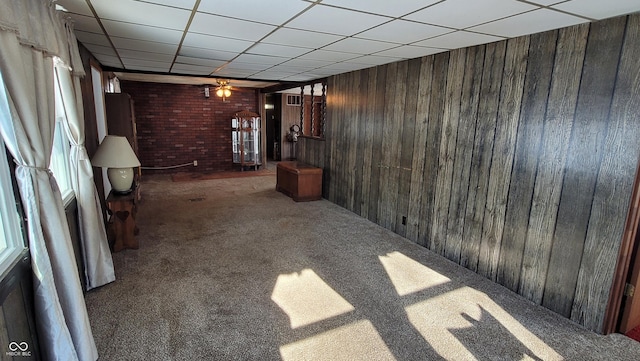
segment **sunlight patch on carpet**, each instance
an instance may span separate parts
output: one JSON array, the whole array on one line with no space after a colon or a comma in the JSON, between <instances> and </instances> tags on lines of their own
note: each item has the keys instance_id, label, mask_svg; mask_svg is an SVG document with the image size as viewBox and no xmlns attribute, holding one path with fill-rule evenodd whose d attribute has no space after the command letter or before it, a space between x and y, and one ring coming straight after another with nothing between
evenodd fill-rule
<instances>
[{"instance_id":1,"label":"sunlight patch on carpet","mask_svg":"<svg viewBox=\"0 0 640 361\"><path fill-rule=\"evenodd\" d=\"M344 326L289 344L280 347L280 353L284 361L301 360L313 361L318 360L330 360L334 361L343 360L347 361L358 360L395 360L393 355L369 320L362 320L348 325Z\"/></svg>"},{"instance_id":2,"label":"sunlight patch on carpet","mask_svg":"<svg viewBox=\"0 0 640 361\"><path fill-rule=\"evenodd\" d=\"M326 283L311 269L305 269L298 273L286 274L279 275L273 290L271 298L289 317L292 329L310 324L353 311L354 307L336 292Z\"/></svg>"},{"instance_id":3,"label":"sunlight patch on carpet","mask_svg":"<svg viewBox=\"0 0 640 361\"><path fill-rule=\"evenodd\" d=\"M450 282L450 279L399 252L395 251L379 257L379 259L387 273L395 288L398 295L403 296L433 287L445 283Z\"/></svg>"},{"instance_id":4,"label":"sunlight patch on carpet","mask_svg":"<svg viewBox=\"0 0 640 361\"><path fill-rule=\"evenodd\" d=\"M445 359L454 359L477 360L476 355L486 354L486 350L482 350L483 347L491 347L494 353L502 355L505 359L524 360L563 360L564 358L524 326L487 295L470 287L463 287L406 307L405 308L409 321L431 346ZM462 340L473 340L464 344Z\"/></svg>"}]
</instances>

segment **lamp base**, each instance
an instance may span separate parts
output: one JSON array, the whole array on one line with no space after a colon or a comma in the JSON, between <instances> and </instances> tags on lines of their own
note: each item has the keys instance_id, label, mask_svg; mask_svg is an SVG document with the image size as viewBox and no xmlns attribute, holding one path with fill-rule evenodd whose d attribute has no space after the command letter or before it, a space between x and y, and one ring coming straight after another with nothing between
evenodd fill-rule
<instances>
[{"instance_id":1,"label":"lamp base","mask_svg":"<svg viewBox=\"0 0 640 361\"><path fill-rule=\"evenodd\" d=\"M132 166L127 168L108 168L107 172L108 178L111 184L112 188L115 193L124 194L130 193L132 190L132 186L134 178L134 174Z\"/></svg>"}]
</instances>

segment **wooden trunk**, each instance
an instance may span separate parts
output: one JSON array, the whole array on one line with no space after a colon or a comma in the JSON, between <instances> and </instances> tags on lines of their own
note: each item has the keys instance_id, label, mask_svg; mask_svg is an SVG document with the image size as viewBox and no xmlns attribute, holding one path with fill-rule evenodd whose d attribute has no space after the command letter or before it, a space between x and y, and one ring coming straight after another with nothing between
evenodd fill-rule
<instances>
[{"instance_id":1,"label":"wooden trunk","mask_svg":"<svg viewBox=\"0 0 640 361\"><path fill-rule=\"evenodd\" d=\"M285 194L293 198L296 202L303 201L310 201L322 199L322 169L303 163L295 161L278 162L277 169L277 181L276 190Z\"/></svg>"}]
</instances>

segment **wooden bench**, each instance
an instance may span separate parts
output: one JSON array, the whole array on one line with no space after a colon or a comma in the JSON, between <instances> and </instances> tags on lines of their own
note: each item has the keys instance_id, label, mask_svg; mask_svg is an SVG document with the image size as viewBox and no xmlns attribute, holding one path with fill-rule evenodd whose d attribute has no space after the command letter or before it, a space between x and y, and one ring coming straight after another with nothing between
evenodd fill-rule
<instances>
[{"instance_id":1,"label":"wooden bench","mask_svg":"<svg viewBox=\"0 0 640 361\"><path fill-rule=\"evenodd\" d=\"M293 161L284 161L277 164L277 179L276 190L290 196L295 202L320 200L322 197L322 169L301 162Z\"/></svg>"}]
</instances>

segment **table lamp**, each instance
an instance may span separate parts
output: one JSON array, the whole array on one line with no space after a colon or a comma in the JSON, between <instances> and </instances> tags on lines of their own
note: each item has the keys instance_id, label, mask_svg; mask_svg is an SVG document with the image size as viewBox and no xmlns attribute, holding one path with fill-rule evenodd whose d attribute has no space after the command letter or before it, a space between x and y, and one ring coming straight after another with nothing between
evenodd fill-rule
<instances>
[{"instance_id":1,"label":"table lamp","mask_svg":"<svg viewBox=\"0 0 640 361\"><path fill-rule=\"evenodd\" d=\"M134 174L133 167L137 167L141 165L126 137L121 136L107 135L99 146L91 162L93 166L108 168L107 172L108 178L114 191L120 193L127 193L131 191L134 178Z\"/></svg>"}]
</instances>

